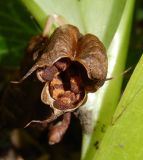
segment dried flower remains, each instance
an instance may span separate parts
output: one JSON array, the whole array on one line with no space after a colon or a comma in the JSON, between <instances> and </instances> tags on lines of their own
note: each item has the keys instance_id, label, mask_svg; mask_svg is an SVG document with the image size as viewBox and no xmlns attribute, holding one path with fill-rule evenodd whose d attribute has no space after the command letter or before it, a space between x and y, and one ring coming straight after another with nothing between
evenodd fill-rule
<instances>
[{"instance_id":1,"label":"dried flower remains","mask_svg":"<svg viewBox=\"0 0 143 160\"><path fill-rule=\"evenodd\" d=\"M105 48L103 44L95 35L89 34L82 35L77 27L69 24L65 24L57 28L50 37L46 36L40 35L33 37L29 43L28 52L33 55L34 64L32 67L24 76L20 81L21 82L23 81L35 71L39 81L44 84L41 94L41 101L49 107L53 108L53 114L47 119L43 121L37 121L33 120L26 126L32 125L37 123L43 125L47 125L58 117L63 115L63 119L61 122L61 124L56 127L51 127L49 139L49 144L54 144L60 141L63 135L67 129L70 121L70 114L78 109L86 100L86 96L88 92L94 92L104 84L106 78L107 70L107 57Z\"/></svg>"}]
</instances>

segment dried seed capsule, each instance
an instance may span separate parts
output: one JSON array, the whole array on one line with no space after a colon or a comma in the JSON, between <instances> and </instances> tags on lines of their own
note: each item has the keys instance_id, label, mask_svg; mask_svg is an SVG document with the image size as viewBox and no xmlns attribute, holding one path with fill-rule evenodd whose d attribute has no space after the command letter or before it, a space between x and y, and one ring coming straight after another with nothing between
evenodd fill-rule
<instances>
[{"instance_id":1,"label":"dried seed capsule","mask_svg":"<svg viewBox=\"0 0 143 160\"><path fill-rule=\"evenodd\" d=\"M23 80L29 76L33 72L36 70L37 76L40 81L45 83L44 87L41 94L41 98L42 102L50 106L54 111L60 115L62 115L58 113L63 113L73 111L79 107L84 101L86 96L86 92L91 92L95 91L102 86L105 80L107 72L107 58L105 48L101 41L94 35L90 34L83 35L79 32L78 28L72 25L67 24L62 26L58 27L48 40L45 40L43 44L42 49L39 50L38 46L32 45L36 47L31 49L37 55L41 55L36 61L36 62L33 66L22 79Z\"/></svg>"}]
</instances>

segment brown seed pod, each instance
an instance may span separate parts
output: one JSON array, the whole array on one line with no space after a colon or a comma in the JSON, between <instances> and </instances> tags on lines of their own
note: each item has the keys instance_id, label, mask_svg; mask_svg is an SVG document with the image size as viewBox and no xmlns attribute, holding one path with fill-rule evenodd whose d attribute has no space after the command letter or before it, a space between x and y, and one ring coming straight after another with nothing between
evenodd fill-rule
<instances>
[{"instance_id":1,"label":"brown seed pod","mask_svg":"<svg viewBox=\"0 0 143 160\"><path fill-rule=\"evenodd\" d=\"M54 115L60 115L64 113L73 111L82 105L86 97L86 92L95 92L98 88L102 86L106 78L107 70L107 57L105 48L101 41L94 35L90 34L83 35L79 32L78 28L72 25L67 24L59 27L56 29L49 39L42 40L42 44L44 44L39 50L39 46L33 46L37 44L32 42L34 45L29 47L31 52L33 51L33 55L37 55L35 64L33 66L21 80L20 82L27 78L31 74L35 71L39 80L45 84L41 94L41 98L42 102L50 106L54 111Z\"/></svg>"}]
</instances>

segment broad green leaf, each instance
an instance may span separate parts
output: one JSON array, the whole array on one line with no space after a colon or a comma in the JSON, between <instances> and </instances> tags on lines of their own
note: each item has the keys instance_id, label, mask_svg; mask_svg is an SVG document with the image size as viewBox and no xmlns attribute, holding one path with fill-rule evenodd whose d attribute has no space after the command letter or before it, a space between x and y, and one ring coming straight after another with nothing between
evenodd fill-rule
<instances>
[{"instance_id":1,"label":"broad green leaf","mask_svg":"<svg viewBox=\"0 0 143 160\"><path fill-rule=\"evenodd\" d=\"M143 156L143 127L142 123L143 119L143 100L142 102L143 94L143 55L135 70L126 88L118 107L111 125L108 129L102 142L95 159L98 160L115 160L113 159L120 160L142 160Z\"/></svg>"},{"instance_id":2,"label":"broad green leaf","mask_svg":"<svg viewBox=\"0 0 143 160\"><path fill-rule=\"evenodd\" d=\"M125 0L116 1L114 0L110 0L110 4L108 0L99 1L97 0L62 0L62 4L60 0L41 0L43 1L37 0L21 0L26 6L32 14L36 19L42 28L44 27L46 21L48 16L54 14L62 15L68 22L79 27L81 32L89 32L97 35L104 43L106 47L108 47L116 30L121 17L122 11L124 8ZM70 10L69 8L70 5Z\"/></svg>"},{"instance_id":3,"label":"broad green leaf","mask_svg":"<svg viewBox=\"0 0 143 160\"><path fill-rule=\"evenodd\" d=\"M109 0L80 0L81 4L80 9L81 7L81 13L82 19L84 23L85 29L86 27L86 32L88 32L92 33L96 35L103 41L105 46L108 48L111 42L118 25L119 24L123 9L124 9L125 3L127 1L123 0L118 1L116 0L110 0L110 3Z\"/></svg>"},{"instance_id":4,"label":"broad green leaf","mask_svg":"<svg viewBox=\"0 0 143 160\"><path fill-rule=\"evenodd\" d=\"M18 65L20 62L21 57L22 57L26 46L28 41L32 35L36 34L37 32L33 23L29 15L25 9L22 5L18 0L10 1L12 0L6 0L4 1L0 1L0 65L9 66L14 65Z\"/></svg>"},{"instance_id":5,"label":"broad green leaf","mask_svg":"<svg viewBox=\"0 0 143 160\"><path fill-rule=\"evenodd\" d=\"M94 122L98 124L96 125L93 133L92 133L89 138L86 134L83 141L83 152L82 159L86 160L91 159L95 159L96 152L100 146L101 141L104 135L107 128L111 122L112 116L117 105L118 100L120 92L121 86L122 77L120 76L119 78L119 76L122 72L124 68L129 39L130 32L133 13L134 4L134 0L127 0L125 6L124 11L123 11L121 20L108 50L109 64L108 71L108 75L109 77L114 75L116 78L105 84L96 95L98 97L95 101L96 106L100 107L100 110L98 115L97 116L97 121ZM89 146L87 150L86 151L86 147L84 147L84 144L88 144ZM93 110L96 115L97 113L99 108L96 108L98 109Z\"/></svg>"},{"instance_id":6,"label":"broad green leaf","mask_svg":"<svg viewBox=\"0 0 143 160\"><path fill-rule=\"evenodd\" d=\"M56 15L61 15L71 24L75 25L80 28L81 31L84 32L85 32L84 25L81 18L79 5L79 1L77 0L51 0L41 0L43 1L37 0L21 0L29 10L31 13L35 18L42 28L44 28L45 24L46 21L49 15L58 14Z\"/></svg>"}]
</instances>

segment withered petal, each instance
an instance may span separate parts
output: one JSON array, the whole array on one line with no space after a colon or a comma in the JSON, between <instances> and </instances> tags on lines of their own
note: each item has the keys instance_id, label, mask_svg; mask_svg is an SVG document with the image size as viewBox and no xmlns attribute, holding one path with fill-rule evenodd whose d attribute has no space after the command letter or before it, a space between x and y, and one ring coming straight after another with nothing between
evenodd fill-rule
<instances>
[{"instance_id":1,"label":"withered petal","mask_svg":"<svg viewBox=\"0 0 143 160\"><path fill-rule=\"evenodd\" d=\"M49 42L50 43L46 46L44 51L41 57L37 63L41 67L45 65L46 66L51 66L56 62L62 58L66 58L66 57L72 60L74 59L76 51L78 38L79 38L81 34L80 33L77 27L76 27L72 25L66 24L68 25L65 25L58 27L55 31L51 36Z\"/></svg>"},{"instance_id":2,"label":"withered petal","mask_svg":"<svg viewBox=\"0 0 143 160\"><path fill-rule=\"evenodd\" d=\"M80 38L78 42L78 49L77 53L76 60L82 64L84 64L83 65L87 71L88 77L93 80L95 79L100 80L105 80L107 73L107 57L105 48L101 41L94 35L90 34L86 34L86 35Z\"/></svg>"}]
</instances>

